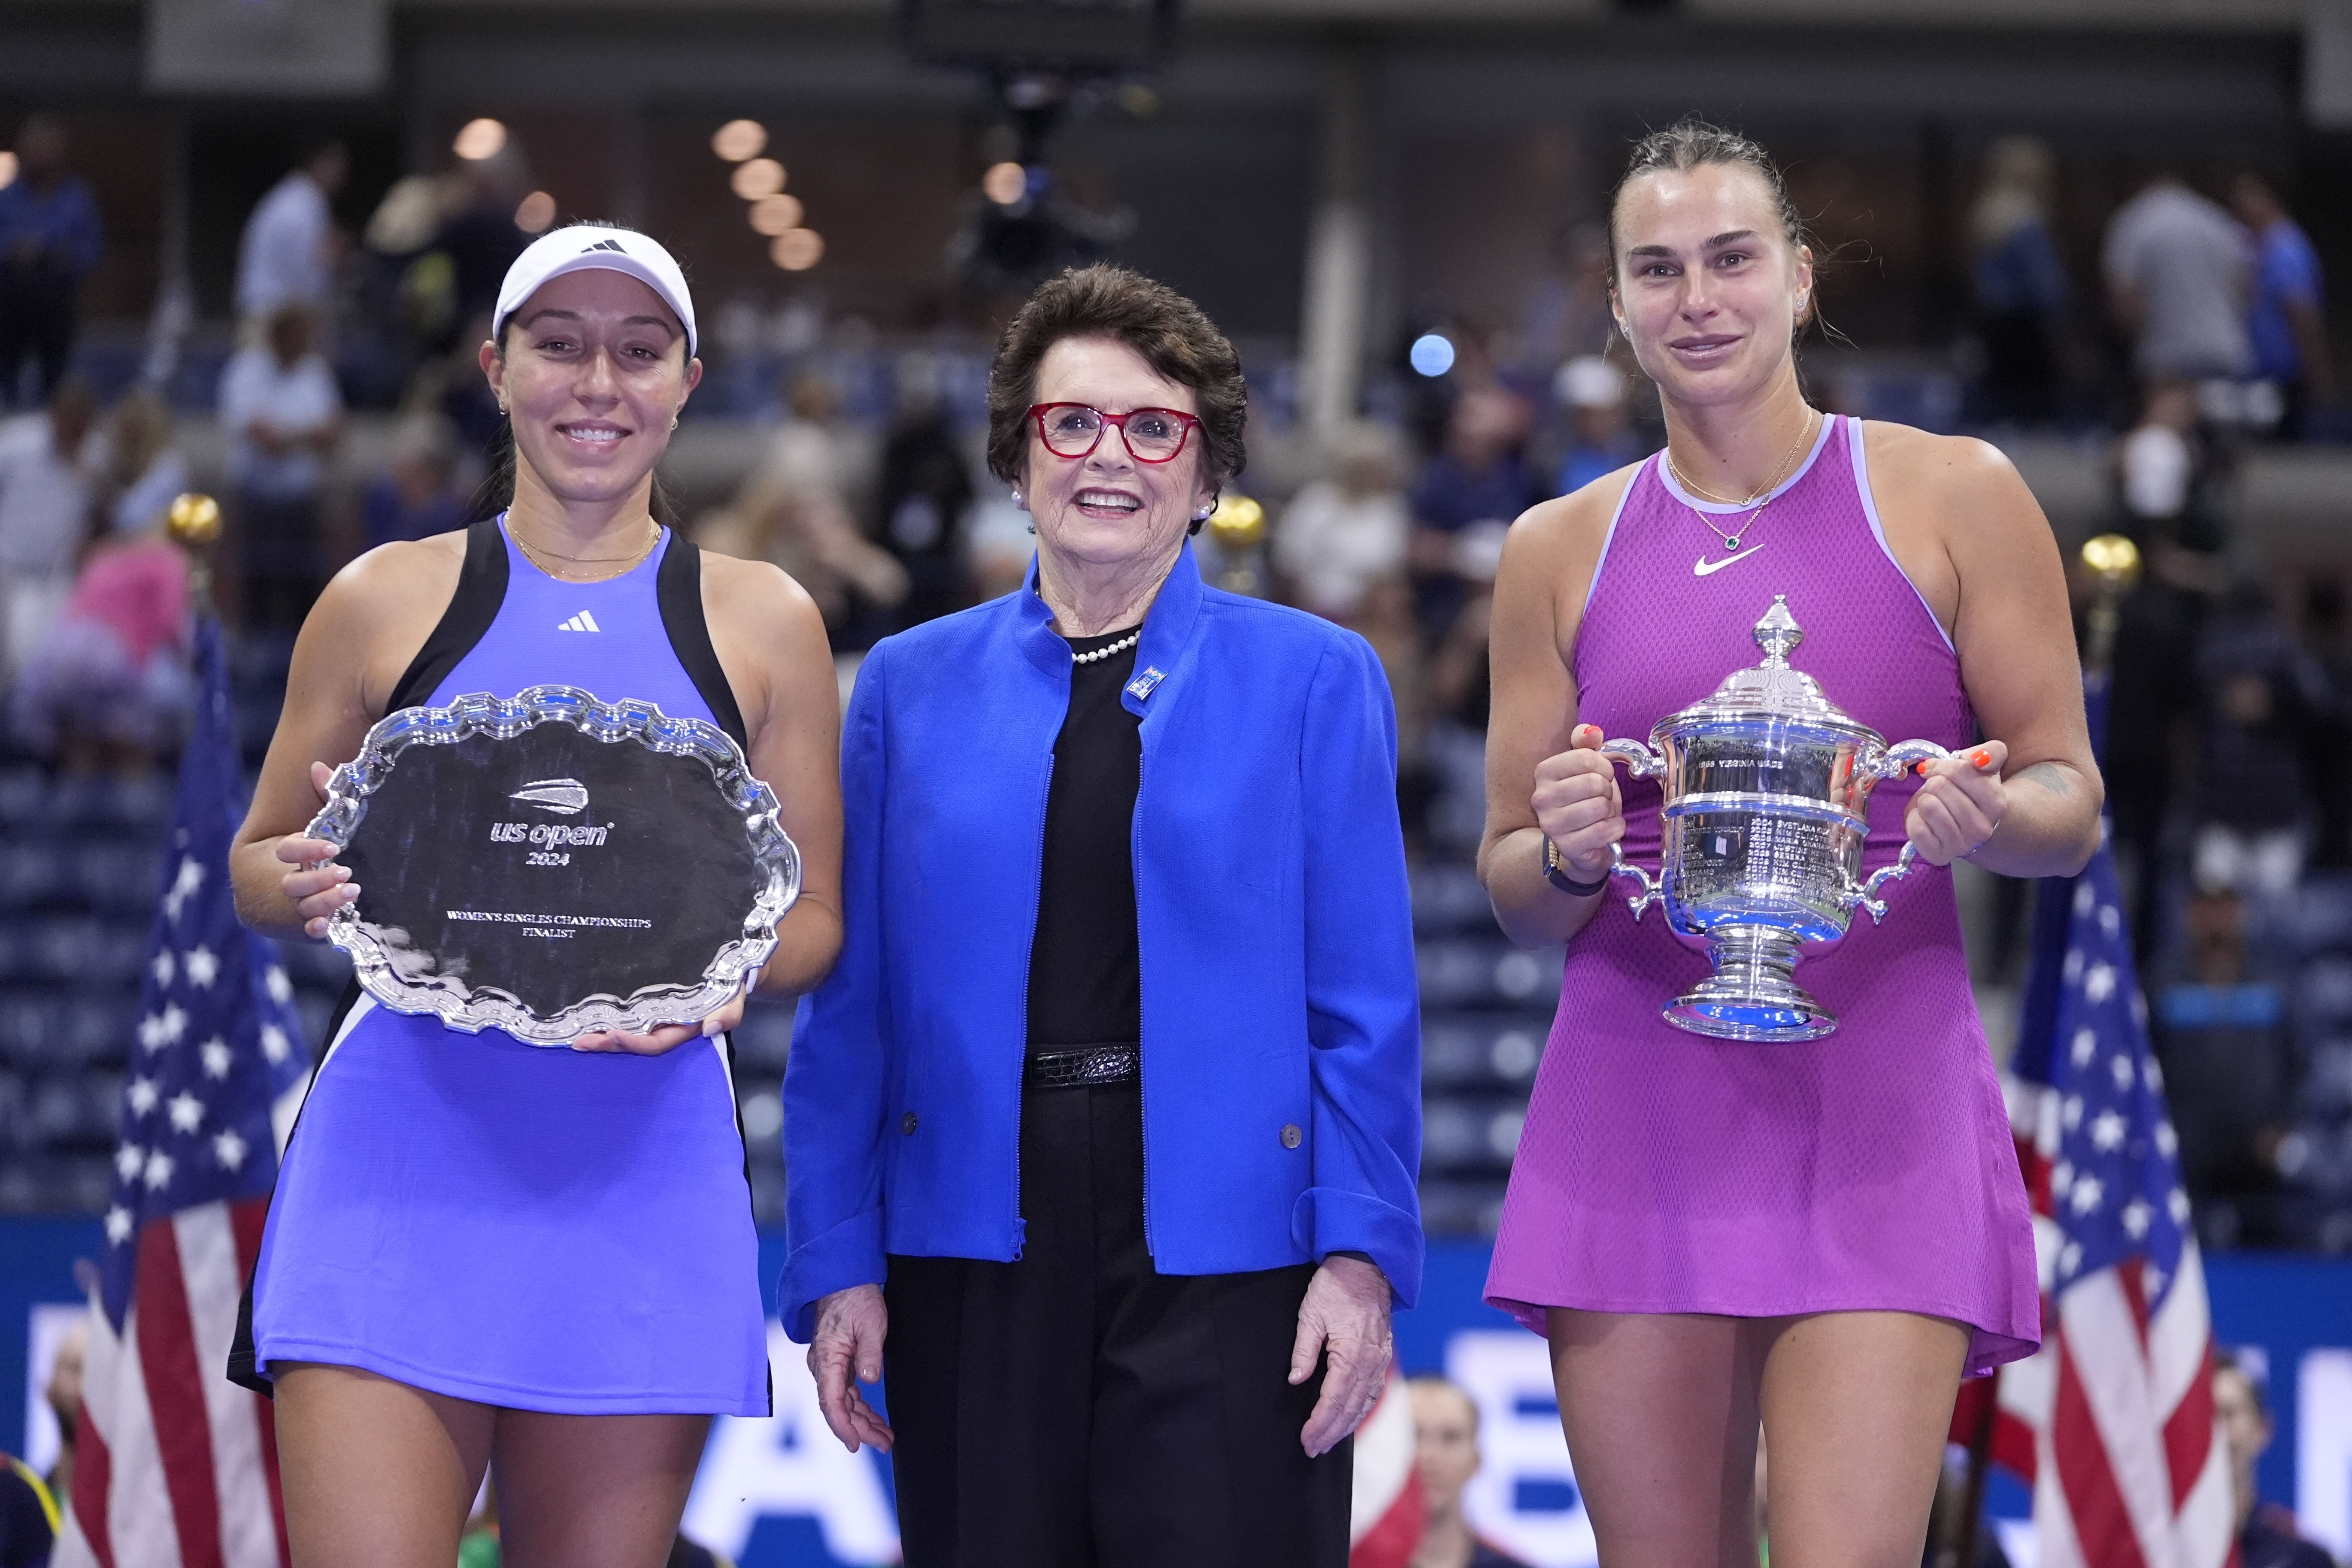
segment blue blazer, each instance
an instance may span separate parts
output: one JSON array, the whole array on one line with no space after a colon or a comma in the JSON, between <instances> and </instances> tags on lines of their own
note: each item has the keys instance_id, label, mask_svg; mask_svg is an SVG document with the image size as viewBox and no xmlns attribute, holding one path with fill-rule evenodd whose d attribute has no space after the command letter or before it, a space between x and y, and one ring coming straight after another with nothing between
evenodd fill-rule
<instances>
[{"instance_id":1,"label":"blue blazer","mask_svg":"<svg viewBox=\"0 0 2352 1568\"><path fill-rule=\"evenodd\" d=\"M1418 1007L1407 876L1396 806L1394 708L1381 667L1362 638L1308 614L1205 588L1188 545L1148 614L1123 704L1141 717L1142 764L1132 838L1141 973L1146 1239L1160 1271L1179 1275L1261 1270L1360 1250L1381 1267L1403 1305L1417 1296L1424 1251L1416 1194L1420 1138ZM1018 1130L1026 1050L1026 998L1053 747L1068 706L1072 654L1032 588L884 640L861 667L843 735L845 940L835 969L802 1005L784 1082L789 1254L779 1304L789 1334L805 1342L824 1294L884 1280L886 1253L1011 1260L1023 1249Z\"/></svg>"}]
</instances>

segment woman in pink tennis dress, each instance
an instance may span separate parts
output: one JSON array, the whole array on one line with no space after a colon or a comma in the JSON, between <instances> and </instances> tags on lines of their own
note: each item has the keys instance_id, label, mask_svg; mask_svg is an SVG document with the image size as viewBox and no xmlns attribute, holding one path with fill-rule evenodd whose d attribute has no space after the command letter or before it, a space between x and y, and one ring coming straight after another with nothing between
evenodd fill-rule
<instances>
[{"instance_id":1,"label":"woman in pink tennis dress","mask_svg":"<svg viewBox=\"0 0 2352 1568\"><path fill-rule=\"evenodd\" d=\"M1773 1558L1806 1568L1917 1563L1958 1379L2031 1353L2040 1339L2036 1268L2025 1193L1964 965L1948 863L1962 857L2010 876L2071 873L2095 849L2102 789L2087 737L2061 560L2045 518L2007 460L1985 444L1820 413L1803 396L1791 344L1812 312L1812 259L1776 168L1753 142L1689 121L1641 141L1612 201L1611 297L1617 322L1663 396L1668 449L1525 515L1512 530L1495 593L1488 820L1480 871L1504 928L1523 946L1569 945L1560 1008L1529 1108L1488 1282L1488 1297L1549 1338L1564 1425L1605 1568L1755 1568L1752 1479L1759 1424L1769 1438ZM1927 737L1958 754L1877 791L1864 866L1886 865L1908 836L1926 862L1888 888L1890 914L1802 967L1799 981L1842 1022L1835 1033L1801 1044L1723 1041L1668 1026L1659 1008L1708 972L1706 959L1606 892L1612 843L1644 866L1659 853L1659 788L1622 777L1597 749L1602 737L1640 736L1759 658L1750 628L1781 593L1806 633L1796 663L1855 717L1892 738Z\"/></svg>"}]
</instances>

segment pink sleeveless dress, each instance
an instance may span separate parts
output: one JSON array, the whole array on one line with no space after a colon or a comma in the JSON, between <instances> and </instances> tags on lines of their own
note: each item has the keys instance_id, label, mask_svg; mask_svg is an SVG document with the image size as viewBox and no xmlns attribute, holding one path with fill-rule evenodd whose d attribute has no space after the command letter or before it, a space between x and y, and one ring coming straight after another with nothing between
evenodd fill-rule
<instances>
[{"instance_id":1,"label":"pink sleeveless dress","mask_svg":"<svg viewBox=\"0 0 2352 1568\"><path fill-rule=\"evenodd\" d=\"M1715 1040L1670 1027L1658 1009L1709 970L1706 957L1671 936L1659 909L1634 922L1617 885L1569 947L1560 1001L1516 1158L1486 1288L1487 1298L1540 1333L1546 1308L1769 1316L1840 1310L1897 1310L1951 1318L1971 1326L1970 1375L2032 1353L2041 1336L2034 1239L2005 1107L1968 982L1950 872L1922 863L1889 887L1884 925L1861 915L1838 947L1801 963L1796 977L1842 1024L1812 1042L1765 1044ZM1727 528L1747 511L1695 501L1652 458L1631 481L1604 545L1574 653L1581 719L1617 737L1646 737L1656 720L1711 694L1726 674L1761 657L1749 631L1780 593L1805 632L1791 662L1816 677L1831 698L1893 741L1922 737L1956 748L1977 738L1954 648L1887 549L1868 487L1859 421L1835 418L1730 559L1690 508ZM1659 787L1622 775L1628 861L1654 870L1660 847ZM1874 869L1896 857L1914 779L1875 792L1865 865Z\"/></svg>"}]
</instances>

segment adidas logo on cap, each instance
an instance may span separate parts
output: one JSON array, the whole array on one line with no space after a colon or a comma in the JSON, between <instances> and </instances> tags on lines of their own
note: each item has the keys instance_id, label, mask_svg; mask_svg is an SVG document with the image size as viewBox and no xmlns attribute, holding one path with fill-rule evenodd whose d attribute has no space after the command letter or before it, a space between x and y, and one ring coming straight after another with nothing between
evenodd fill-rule
<instances>
[{"instance_id":1,"label":"adidas logo on cap","mask_svg":"<svg viewBox=\"0 0 2352 1568\"><path fill-rule=\"evenodd\" d=\"M583 611L559 623L558 631L600 632L602 629L587 611Z\"/></svg>"},{"instance_id":2,"label":"adidas logo on cap","mask_svg":"<svg viewBox=\"0 0 2352 1568\"><path fill-rule=\"evenodd\" d=\"M598 243L586 246L580 254L583 255L598 251L627 254L626 248L615 239L606 238Z\"/></svg>"}]
</instances>

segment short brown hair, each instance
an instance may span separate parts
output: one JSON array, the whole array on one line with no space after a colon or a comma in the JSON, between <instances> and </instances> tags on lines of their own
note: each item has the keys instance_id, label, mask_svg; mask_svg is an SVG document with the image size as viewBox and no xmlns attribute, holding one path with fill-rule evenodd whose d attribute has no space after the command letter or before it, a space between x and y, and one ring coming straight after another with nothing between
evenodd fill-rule
<instances>
[{"instance_id":1,"label":"short brown hair","mask_svg":"<svg viewBox=\"0 0 2352 1568\"><path fill-rule=\"evenodd\" d=\"M1219 486L1241 472L1245 461L1246 387L1237 352L1195 303L1165 285L1124 267L1097 264L1066 270L1040 286L1009 323L999 342L988 381L988 465L992 474L1008 484L1022 484L1037 370L1053 345L1069 338L1107 337L1132 348L1159 374L1192 391L1197 403L1203 472Z\"/></svg>"}]
</instances>

